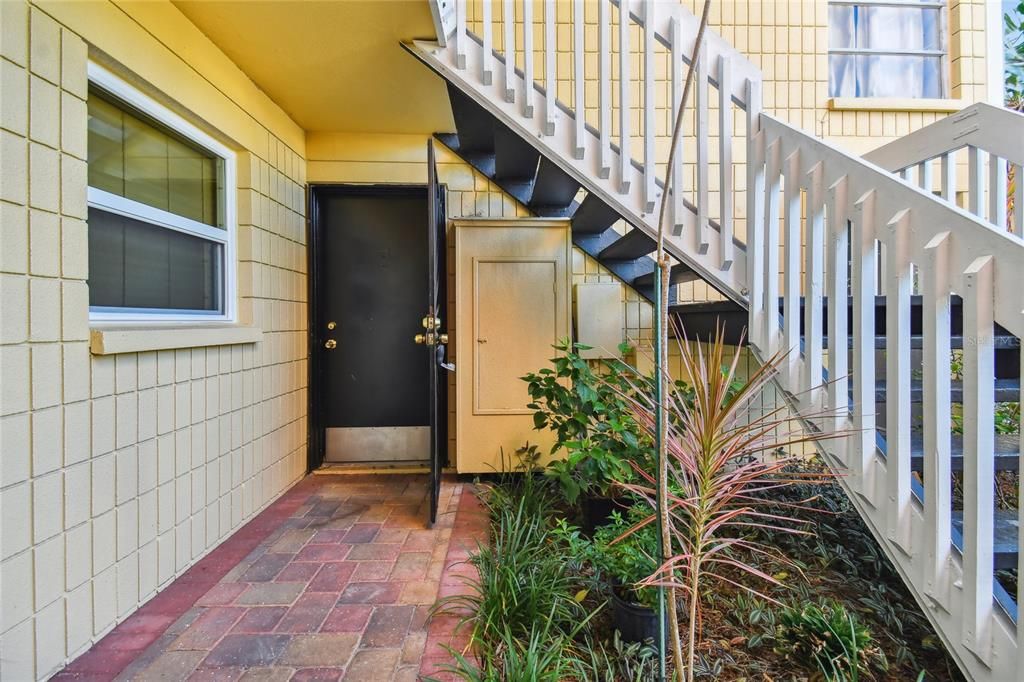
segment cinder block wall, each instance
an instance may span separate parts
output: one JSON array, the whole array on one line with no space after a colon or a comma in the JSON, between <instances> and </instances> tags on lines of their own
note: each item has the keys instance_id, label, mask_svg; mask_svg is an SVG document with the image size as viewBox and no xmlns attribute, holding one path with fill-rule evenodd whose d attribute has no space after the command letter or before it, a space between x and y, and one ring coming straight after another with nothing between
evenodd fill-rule
<instances>
[{"instance_id":1,"label":"cinder block wall","mask_svg":"<svg viewBox=\"0 0 1024 682\"><path fill-rule=\"evenodd\" d=\"M4 0L0 12L0 412L0 679L16 681L46 678L113 627L296 481L306 467L306 272L304 210L304 133L168 3L126 6L105 2L59 4ZM239 293L242 320L264 330L260 343L91 356L88 311L88 228L86 222L87 59L99 60L239 152Z\"/></svg>"}]
</instances>

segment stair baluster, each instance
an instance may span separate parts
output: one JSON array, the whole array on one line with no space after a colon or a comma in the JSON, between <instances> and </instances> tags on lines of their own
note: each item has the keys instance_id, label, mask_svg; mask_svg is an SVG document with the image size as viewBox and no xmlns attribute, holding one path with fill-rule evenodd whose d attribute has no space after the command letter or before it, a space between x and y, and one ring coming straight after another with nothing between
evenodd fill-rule
<instances>
[{"instance_id":1,"label":"stair baluster","mask_svg":"<svg viewBox=\"0 0 1024 682\"><path fill-rule=\"evenodd\" d=\"M619 194L628 194L630 190L631 160L630 142L631 138L631 99L630 95L632 75L630 61L630 22L629 9L631 0L619 0L619 40L618 44L619 64L619 168Z\"/></svg>"},{"instance_id":2,"label":"stair baluster","mask_svg":"<svg viewBox=\"0 0 1024 682\"><path fill-rule=\"evenodd\" d=\"M720 202L719 225L719 237L722 269L727 270L731 267L734 259L733 250L734 228L733 223L733 204L734 200L733 183L732 141L733 123L731 68L729 55L720 55L718 59L717 71L719 103L719 192Z\"/></svg>"},{"instance_id":3,"label":"stair baluster","mask_svg":"<svg viewBox=\"0 0 1024 682\"><path fill-rule=\"evenodd\" d=\"M643 83L644 87L643 112L644 159L643 163L645 212L654 211L658 197L656 186L656 165L655 142L656 137L655 118L657 105L655 96L656 86L656 73L654 63L654 51L655 37L653 28L654 0L643 0L643 11L645 23L643 31Z\"/></svg>"},{"instance_id":4,"label":"stair baluster","mask_svg":"<svg viewBox=\"0 0 1024 682\"><path fill-rule=\"evenodd\" d=\"M556 43L555 10L555 2L544 2L544 75L546 92L544 118L544 130L546 135L554 135L556 124L557 78L556 63L557 48Z\"/></svg>"},{"instance_id":5,"label":"stair baluster","mask_svg":"<svg viewBox=\"0 0 1024 682\"><path fill-rule=\"evenodd\" d=\"M951 586L949 564L951 552L951 520L952 498L949 483L952 474L950 444L951 416L949 359L951 355L949 253L951 238L947 231L935 236L924 248L924 258L922 262L922 318L924 343L922 360L924 449L923 454L925 537L925 562L924 571L925 591L939 606L948 610Z\"/></svg>"},{"instance_id":6,"label":"stair baluster","mask_svg":"<svg viewBox=\"0 0 1024 682\"><path fill-rule=\"evenodd\" d=\"M574 129L575 141L574 158L580 160L584 159L585 149L585 88L586 80L584 56L584 0L573 0L573 64L574 120Z\"/></svg>"},{"instance_id":7,"label":"stair baluster","mask_svg":"<svg viewBox=\"0 0 1024 682\"><path fill-rule=\"evenodd\" d=\"M977 656L987 663L992 661L991 617L993 612L994 494L993 488L994 470L994 403L992 399L994 384L993 308L994 300L992 256L982 256L975 259L963 274L963 318L965 341L963 364L964 384L964 450L974 454L965 460L963 541L964 545L964 581L966 606L963 632L965 643Z\"/></svg>"}]
</instances>

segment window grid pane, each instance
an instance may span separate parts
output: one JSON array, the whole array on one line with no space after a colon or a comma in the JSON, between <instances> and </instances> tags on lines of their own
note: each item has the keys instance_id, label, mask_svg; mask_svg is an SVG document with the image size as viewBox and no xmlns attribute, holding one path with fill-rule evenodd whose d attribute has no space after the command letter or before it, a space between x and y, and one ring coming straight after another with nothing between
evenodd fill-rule
<instances>
[{"instance_id":1,"label":"window grid pane","mask_svg":"<svg viewBox=\"0 0 1024 682\"><path fill-rule=\"evenodd\" d=\"M829 7L829 41L830 97L901 97L938 98L943 96L943 71L946 61L943 36L942 8L933 6L917 7L909 2L902 6L859 4L834 1Z\"/></svg>"},{"instance_id":2,"label":"window grid pane","mask_svg":"<svg viewBox=\"0 0 1024 682\"><path fill-rule=\"evenodd\" d=\"M89 114L89 185L220 229L225 229L223 160L128 109L111 101L106 95L94 89L90 89L88 104Z\"/></svg>"},{"instance_id":3,"label":"window grid pane","mask_svg":"<svg viewBox=\"0 0 1024 682\"><path fill-rule=\"evenodd\" d=\"M88 215L89 227L89 295L91 308L119 308L172 311L223 312L221 279L224 249L222 244L164 228L90 206Z\"/></svg>"}]
</instances>

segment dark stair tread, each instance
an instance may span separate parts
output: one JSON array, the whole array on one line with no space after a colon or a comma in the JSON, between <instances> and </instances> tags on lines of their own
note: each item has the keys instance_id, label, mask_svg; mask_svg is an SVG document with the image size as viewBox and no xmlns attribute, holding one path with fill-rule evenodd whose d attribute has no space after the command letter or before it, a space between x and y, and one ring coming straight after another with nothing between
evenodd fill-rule
<instances>
[{"instance_id":1,"label":"dark stair tread","mask_svg":"<svg viewBox=\"0 0 1024 682\"><path fill-rule=\"evenodd\" d=\"M995 434L995 471L1017 471L1019 467L1020 436L1016 435ZM919 431L913 431L911 435L911 467L913 471L922 471L924 464L924 446L923 433ZM964 458L963 435L953 434L950 441L951 467L953 471L962 471L964 467Z\"/></svg>"},{"instance_id":2,"label":"dark stair tread","mask_svg":"<svg viewBox=\"0 0 1024 682\"><path fill-rule=\"evenodd\" d=\"M1017 402L1020 398L1020 378L1000 378L994 380L994 394L996 402ZM912 379L910 383L911 403L919 403L923 401L923 381L919 379ZM951 403L963 403L963 381L951 381ZM878 379L875 386L877 403L884 403L886 399L886 379Z\"/></svg>"},{"instance_id":3,"label":"dark stair tread","mask_svg":"<svg viewBox=\"0 0 1024 682\"><path fill-rule=\"evenodd\" d=\"M549 217L564 217L572 214L571 208L574 200L581 186L578 182L546 158L542 157L537 172L536 180L533 185L533 191L527 204L529 208L539 215Z\"/></svg>"},{"instance_id":4,"label":"dark stair tread","mask_svg":"<svg viewBox=\"0 0 1024 682\"><path fill-rule=\"evenodd\" d=\"M458 151L465 153L477 153L482 152L493 154L494 150L495 118L480 105L452 84L448 82L448 93L454 121L456 126L458 142Z\"/></svg>"},{"instance_id":5,"label":"dark stair tread","mask_svg":"<svg viewBox=\"0 0 1024 682\"><path fill-rule=\"evenodd\" d=\"M599 257L600 261L613 260L633 260L651 253L656 250L656 240L643 231L635 228L627 232L601 251Z\"/></svg>"},{"instance_id":6,"label":"dark stair tread","mask_svg":"<svg viewBox=\"0 0 1024 682\"><path fill-rule=\"evenodd\" d=\"M1017 510L1006 510L996 509L994 523L994 561L996 570L1017 568L1018 542L1018 529L1019 523ZM955 531L953 540L959 550L963 551L963 510L952 510L952 525Z\"/></svg>"},{"instance_id":7,"label":"dark stair tread","mask_svg":"<svg viewBox=\"0 0 1024 682\"><path fill-rule=\"evenodd\" d=\"M540 152L505 126L497 125L494 132L494 141L495 163L494 179L507 182L532 184L536 176Z\"/></svg>"},{"instance_id":8,"label":"dark stair tread","mask_svg":"<svg viewBox=\"0 0 1024 682\"><path fill-rule=\"evenodd\" d=\"M680 263L671 267L669 279L671 285L699 279L699 275L688 266L684 264ZM655 273L653 272L636 277L633 281L634 287L653 287Z\"/></svg>"},{"instance_id":9,"label":"dark stair tread","mask_svg":"<svg viewBox=\"0 0 1024 682\"><path fill-rule=\"evenodd\" d=\"M618 213L592 193L588 193L575 213L572 218L572 230L574 234L598 234L602 233L616 223L620 218Z\"/></svg>"}]
</instances>

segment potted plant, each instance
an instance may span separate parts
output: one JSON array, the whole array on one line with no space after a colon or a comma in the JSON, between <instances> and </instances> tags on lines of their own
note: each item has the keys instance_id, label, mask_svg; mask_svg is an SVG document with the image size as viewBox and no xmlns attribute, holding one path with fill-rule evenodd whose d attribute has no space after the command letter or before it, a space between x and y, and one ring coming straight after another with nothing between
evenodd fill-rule
<instances>
[{"instance_id":1,"label":"potted plant","mask_svg":"<svg viewBox=\"0 0 1024 682\"><path fill-rule=\"evenodd\" d=\"M619 631L624 641L641 642L651 639L657 641L659 634L657 604L657 588L639 584L658 569L657 552L658 540L655 526L651 523L629 534L630 529L650 515L650 509L642 505L633 505L624 514L617 510L612 513L610 522L595 531L593 541L593 563L609 587L613 626Z\"/></svg>"},{"instance_id":2,"label":"potted plant","mask_svg":"<svg viewBox=\"0 0 1024 682\"><path fill-rule=\"evenodd\" d=\"M638 384L645 386L651 379L638 376L634 370L619 360L608 360L593 364L580 356L580 351L590 348L564 340L555 346L560 355L552 360L553 368L546 367L525 376L531 398L528 408L534 411L535 429L550 429L556 435L552 453L564 453L564 458L553 460L545 474L557 480L567 501L582 508L584 529L589 532L605 521L616 506L613 482L632 478L635 463L648 466L653 456L653 441L647 432L639 426L633 417L628 396Z\"/></svg>"}]
</instances>

